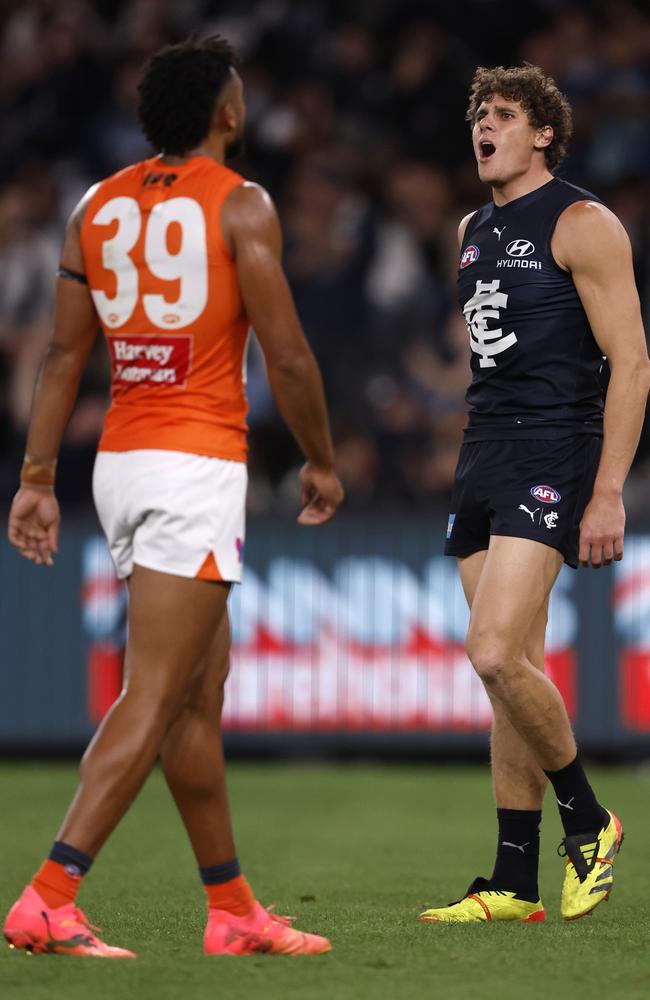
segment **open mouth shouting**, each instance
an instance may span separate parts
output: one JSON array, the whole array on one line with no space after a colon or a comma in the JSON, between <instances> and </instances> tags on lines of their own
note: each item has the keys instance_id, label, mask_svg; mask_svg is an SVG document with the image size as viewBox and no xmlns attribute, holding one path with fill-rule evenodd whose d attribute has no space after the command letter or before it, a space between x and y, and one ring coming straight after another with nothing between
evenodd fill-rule
<instances>
[{"instance_id":1,"label":"open mouth shouting","mask_svg":"<svg viewBox=\"0 0 650 1000\"><path fill-rule=\"evenodd\" d=\"M478 145L478 156L479 162L487 162L493 155L496 151L496 147L490 140L482 139Z\"/></svg>"}]
</instances>

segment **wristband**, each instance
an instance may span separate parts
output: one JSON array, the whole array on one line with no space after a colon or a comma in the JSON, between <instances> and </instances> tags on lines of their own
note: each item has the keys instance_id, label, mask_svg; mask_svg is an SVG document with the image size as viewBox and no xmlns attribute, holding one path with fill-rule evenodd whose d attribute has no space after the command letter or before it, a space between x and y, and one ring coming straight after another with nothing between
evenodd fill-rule
<instances>
[{"instance_id":1,"label":"wristband","mask_svg":"<svg viewBox=\"0 0 650 1000\"><path fill-rule=\"evenodd\" d=\"M20 483L27 486L54 486L57 460L41 460L25 455L21 470Z\"/></svg>"}]
</instances>

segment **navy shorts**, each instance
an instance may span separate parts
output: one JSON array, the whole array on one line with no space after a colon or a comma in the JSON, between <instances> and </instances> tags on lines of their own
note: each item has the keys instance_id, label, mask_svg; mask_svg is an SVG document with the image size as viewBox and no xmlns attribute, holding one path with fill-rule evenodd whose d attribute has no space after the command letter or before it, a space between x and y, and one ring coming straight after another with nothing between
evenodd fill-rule
<instances>
[{"instance_id":1,"label":"navy shorts","mask_svg":"<svg viewBox=\"0 0 650 1000\"><path fill-rule=\"evenodd\" d=\"M579 525L585 509L591 498L602 446L602 438L598 436L577 435L559 439L509 440L471 442L462 445L454 483L445 548L445 555L462 557L488 548L490 535L511 536L531 539L558 549L569 566L578 567Z\"/></svg>"}]
</instances>

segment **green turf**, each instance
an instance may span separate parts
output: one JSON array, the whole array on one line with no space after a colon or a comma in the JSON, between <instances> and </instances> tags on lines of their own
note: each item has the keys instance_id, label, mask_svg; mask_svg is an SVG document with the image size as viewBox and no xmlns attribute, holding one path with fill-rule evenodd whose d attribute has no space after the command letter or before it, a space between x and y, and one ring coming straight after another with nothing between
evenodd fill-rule
<instances>
[{"instance_id":1,"label":"green turf","mask_svg":"<svg viewBox=\"0 0 650 1000\"><path fill-rule=\"evenodd\" d=\"M648 810L650 779L644 770L591 770L602 800L619 810L628 831L613 899L584 921L564 925L557 916L562 865L554 852L561 833L550 795L543 829L542 890L549 917L544 925L440 927L418 923L416 917L423 905L458 898L475 873L489 874L494 834L489 783L486 768L427 767L240 765L231 767L231 791L240 855L249 878L265 903L276 902L278 911L298 915L298 926L330 935L335 949L328 955L310 958L208 958L201 955L203 900L189 849L159 774L153 775L142 796L106 848L83 889L80 904L103 927L105 940L133 948L140 956L137 962L103 962L28 955L0 949L0 997L4 1000L206 1000L214 998L341 998L475 998L646 998L650 996ZM48 847L77 777L73 766L0 765L0 858L0 907L7 909Z\"/></svg>"}]
</instances>

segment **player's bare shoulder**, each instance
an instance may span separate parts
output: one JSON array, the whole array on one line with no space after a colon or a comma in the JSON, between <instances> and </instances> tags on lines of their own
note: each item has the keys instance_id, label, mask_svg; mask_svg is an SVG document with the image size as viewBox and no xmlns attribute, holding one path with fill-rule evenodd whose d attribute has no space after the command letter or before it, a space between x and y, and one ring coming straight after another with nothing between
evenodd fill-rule
<instances>
[{"instance_id":1,"label":"player's bare shoulder","mask_svg":"<svg viewBox=\"0 0 650 1000\"><path fill-rule=\"evenodd\" d=\"M230 192L224 203L221 213L221 226L224 239L231 252L236 251L238 240L254 238L263 242L276 241L281 237L277 213L272 200L265 188L255 182L245 181Z\"/></svg>"},{"instance_id":2,"label":"player's bare shoulder","mask_svg":"<svg viewBox=\"0 0 650 1000\"><path fill-rule=\"evenodd\" d=\"M224 206L228 211L236 211L247 214L252 213L256 214L275 213L275 209L271 197L264 187L255 182L246 180L231 191Z\"/></svg>"},{"instance_id":3,"label":"player's bare shoulder","mask_svg":"<svg viewBox=\"0 0 650 1000\"><path fill-rule=\"evenodd\" d=\"M68 276L75 275L85 275L85 267L81 245L81 231L88 209L100 186L99 182L89 188L72 211L67 223L60 262L61 268L68 272Z\"/></svg>"},{"instance_id":4,"label":"player's bare shoulder","mask_svg":"<svg viewBox=\"0 0 650 1000\"><path fill-rule=\"evenodd\" d=\"M101 186L101 182L97 182L86 191L73 210L69 218L69 225L76 227L77 231L81 230L87 211L93 199Z\"/></svg>"},{"instance_id":5,"label":"player's bare shoulder","mask_svg":"<svg viewBox=\"0 0 650 1000\"><path fill-rule=\"evenodd\" d=\"M470 221L476 213L473 211L463 217L459 225L458 230L458 243L459 249L462 249L463 242L466 230L468 225Z\"/></svg>"},{"instance_id":6,"label":"player's bare shoulder","mask_svg":"<svg viewBox=\"0 0 650 1000\"><path fill-rule=\"evenodd\" d=\"M615 214L602 203L590 200L581 200L569 205L561 214L556 225L551 242L551 250L554 258L561 268L570 271L591 261L611 259L613 255L623 252L627 256L630 252L629 238L621 222Z\"/></svg>"}]
</instances>

